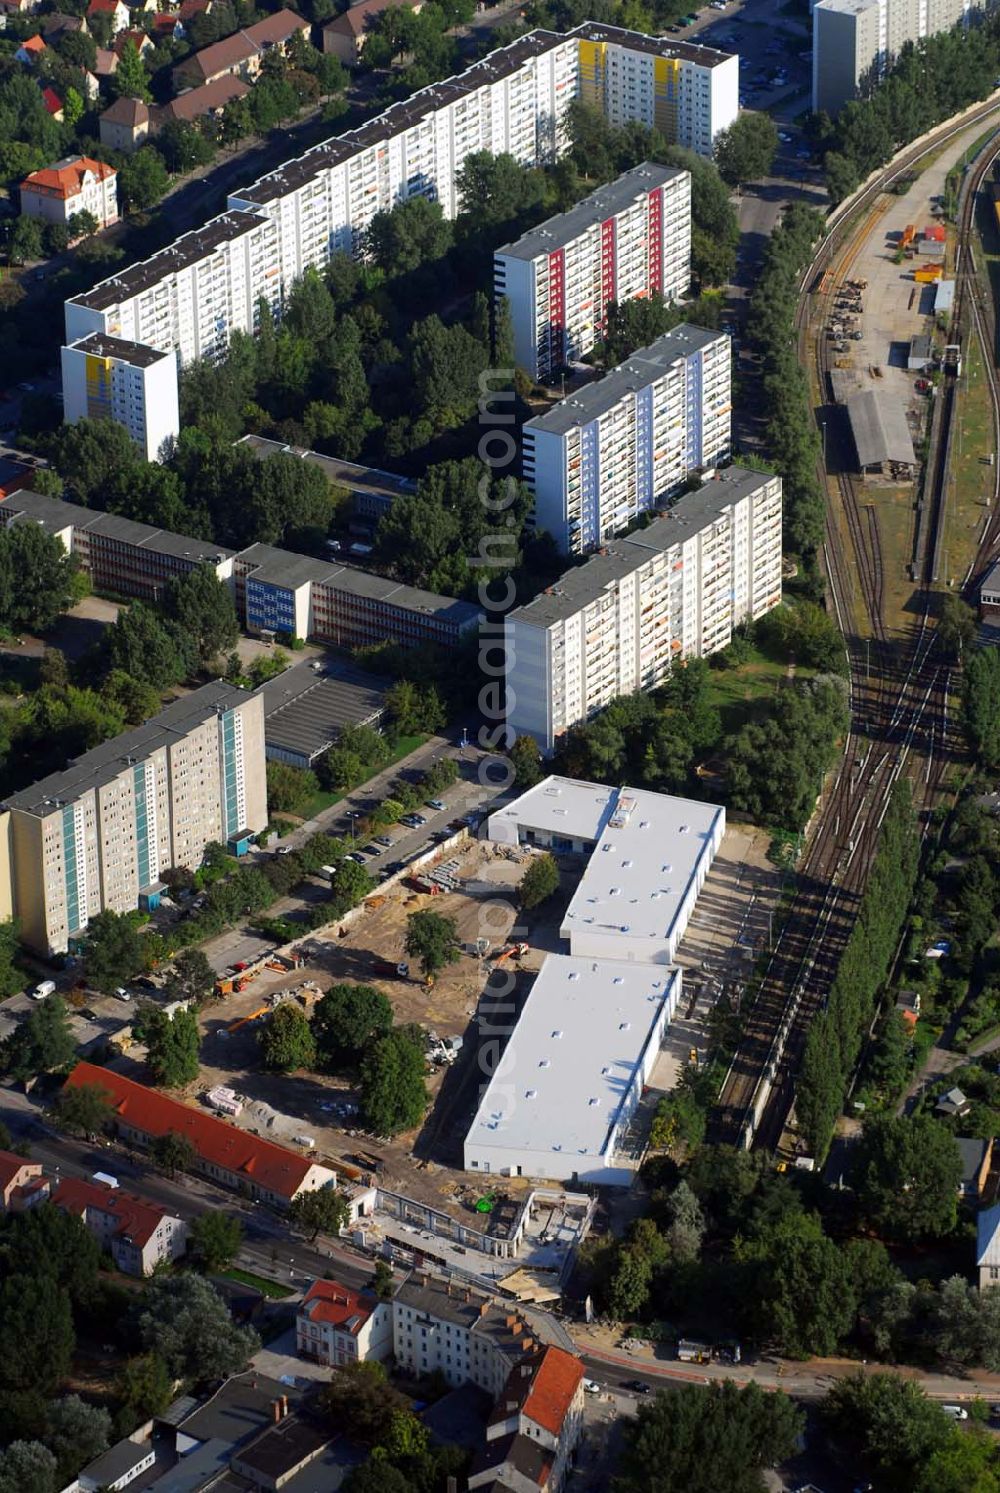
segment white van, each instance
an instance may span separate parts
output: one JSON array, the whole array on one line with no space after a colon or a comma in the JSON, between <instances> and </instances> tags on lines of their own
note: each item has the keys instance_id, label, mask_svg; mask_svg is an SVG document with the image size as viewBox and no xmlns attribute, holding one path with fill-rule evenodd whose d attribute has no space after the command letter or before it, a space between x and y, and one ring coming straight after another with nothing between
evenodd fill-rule
<instances>
[{"instance_id":1,"label":"white van","mask_svg":"<svg viewBox=\"0 0 1000 1493\"><path fill-rule=\"evenodd\" d=\"M960 1421L968 1419L968 1411L963 1406L952 1404L943 1404L941 1408L946 1414L956 1421Z\"/></svg>"},{"instance_id":2,"label":"white van","mask_svg":"<svg viewBox=\"0 0 1000 1493\"><path fill-rule=\"evenodd\" d=\"M42 1000L56 992L56 983L52 980L44 980L37 985L30 993L32 999L37 1000Z\"/></svg>"}]
</instances>

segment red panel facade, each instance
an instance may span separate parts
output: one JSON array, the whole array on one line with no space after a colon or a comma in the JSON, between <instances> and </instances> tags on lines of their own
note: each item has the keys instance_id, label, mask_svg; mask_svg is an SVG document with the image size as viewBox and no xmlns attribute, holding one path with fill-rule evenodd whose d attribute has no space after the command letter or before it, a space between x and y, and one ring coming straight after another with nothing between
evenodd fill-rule
<instances>
[{"instance_id":1,"label":"red panel facade","mask_svg":"<svg viewBox=\"0 0 1000 1493\"><path fill-rule=\"evenodd\" d=\"M648 201L649 280L649 288L651 292L662 292L664 282L663 267L663 188L658 188L649 194Z\"/></svg>"}]
</instances>

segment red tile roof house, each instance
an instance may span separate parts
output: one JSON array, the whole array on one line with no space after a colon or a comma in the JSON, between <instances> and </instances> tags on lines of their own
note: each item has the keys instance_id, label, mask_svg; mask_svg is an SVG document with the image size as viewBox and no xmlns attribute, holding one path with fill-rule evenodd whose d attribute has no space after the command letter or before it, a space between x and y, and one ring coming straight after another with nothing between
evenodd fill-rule
<instances>
[{"instance_id":1,"label":"red tile roof house","mask_svg":"<svg viewBox=\"0 0 1000 1493\"><path fill-rule=\"evenodd\" d=\"M50 222L67 223L74 214L84 210L91 212L101 228L118 221L117 188L117 173L113 167L86 157L66 158L30 175L20 184L20 201L22 213Z\"/></svg>"},{"instance_id":2,"label":"red tile roof house","mask_svg":"<svg viewBox=\"0 0 1000 1493\"><path fill-rule=\"evenodd\" d=\"M253 81L259 74L265 54L274 49L284 51L294 34L301 34L308 39L310 24L288 9L284 9L184 59L174 70L175 85L179 88L206 84L224 76L235 75Z\"/></svg>"},{"instance_id":3,"label":"red tile roof house","mask_svg":"<svg viewBox=\"0 0 1000 1493\"><path fill-rule=\"evenodd\" d=\"M64 117L64 110L62 101L52 88L46 86L43 90L43 99L48 113L58 122L62 122Z\"/></svg>"},{"instance_id":4,"label":"red tile roof house","mask_svg":"<svg viewBox=\"0 0 1000 1493\"><path fill-rule=\"evenodd\" d=\"M15 52L15 59L28 66L34 66L42 55L49 50L41 35L37 34L24 40Z\"/></svg>"},{"instance_id":5,"label":"red tile roof house","mask_svg":"<svg viewBox=\"0 0 1000 1493\"><path fill-rule=\"evenodd\" d=\"M113 35L129 26L131 18L131 13L126 5L120 0L90 0L86 12L87 18L92 18L96 15L101 14L107 15L111 18Z\"/></svg>"},{"instance_id":6,"label":"red tile roof house","mask_svg":"<svg viewBox=\"0 0 1000 1493\"><path fill-rule=\"evenodd\" d=\"M517 1444L522 1438L549 1455L537 1460L540 1487L557 1489L561 1487L572 1454L582 1431L584 1370L581 1360L557 1347L548 1346L541 1353L518 1364L512 1371L491 1415L487 1429L487 1442L512 1439L505 1449L505 1460L509 1457L516 1463ZM484 1476L476 1482L475 1472L469 1481L470 1490L489 1480Z\"/></svg>"},{"instance_id":7,"label":"red tile roof house","mask_svg":"<svg viewBox=\"0 0 1000 1493\"><path fill-rule=\"evenodd\" d=\"M357 1361L384 1360L391 1356L393 1348L392 1303L380 1301L371 1293L357 1291L332 1280L316 1280L298 1307L296 1326L296 1345L299 1354L331 1367Z\"/></svg>"},{"instance_id":8,"label":"red tile roof house","mask_svg":"<svg viewBox=\"0 0 1000 1493\"><path fill-rule=\"evenodd\" d=\"M67 1079L68 1087L94 1086L104 1091L113 1110L114 1127L120 1137L144 1146L157 1137L173 1133L186 1137L195 1149L195 1170L216 1183L277 1206L285 1206L302 1193L335 1184L336 1173L304 1156L261 1138L97 1065L80 1061ZM358 1190L349 1195L353 1219L374 1209L374 1189Z\"/></svg>"},{"instance_id":9,"label":"red tile roof house","mask_svg":"<svg viewBox=\"0 0 1000 1493\"><path fill-rule=\"evenodd\" d=\"M326 53L336 55L346 66L355 67L360 63L371 22L391 5L398 5L400 0L357 0L346 11L324 25L322 31L322 50ZM418 14L422 8L421 0L401 0L404 4Z\"/></svg>"},{"instance_id":10,"label":"red tile roof house","mask_svg":"<svg viewBox=\"0 0 1000 1493\"><path fill-rule=\"evenodd\" d=\"M187 1223L148 1199L120 1191L105 1184L66 1177L57 1186L51 1197L52 1204L79 1218L102 1247L109 1251L117 1268L124 1273L141 1277L148 1276L161 1262L170 1262L182 1256L186 1250L188 1230Z\"/></svg>"},{"instance_id":11,"label":"red tile roof house","mask_svg":"<svg viewBox=\"0 0 1000 1493\"><path fill-rule=\"evenodd\" d=\"M44 1200L48 1192L48 1187L43 1178L41 1164L7 1151L0 1151L0 1205L4 1211L22 1211L27 1207Z\"/></svg>"}]
</instances>

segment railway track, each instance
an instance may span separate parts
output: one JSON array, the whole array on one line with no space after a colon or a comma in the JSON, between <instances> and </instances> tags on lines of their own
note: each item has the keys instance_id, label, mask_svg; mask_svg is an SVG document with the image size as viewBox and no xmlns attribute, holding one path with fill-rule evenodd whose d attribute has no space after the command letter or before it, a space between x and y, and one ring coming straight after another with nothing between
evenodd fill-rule
<instances>
[{"instance_id":1,"label":"railway track","mask_svg":"<svg viewBox=\"0 0 1000 1493\"><path fill-rule=\"evenodd\" d=\"M830 597L848 651L852 725L801 863L795 897L761 980L760 988L713 1115L713 1140L776 1149L793 1108L795 1079L809 1025L829 990L868 878L892 789L904 772L909 776L925 835L952 749L948 705L951 670L937 657L929 593L946 499L948 444L955 403L953 384L939 424L941 439L930 456L927 499L932 505L926 539L913 567L921 604L919 618L903 637L889 635L885 621L885 568L876 505L861 502L853 476L842 468L836 473L836 490L846 521L848 543L845 547L834 515L828 510L824 556ZM980 337L988 314L968 245L979 187L1000 150L990 146L977 161L966 184L959 225L962 245L955 308L975 319ZM873 199L865 217L844 246L823 245L802 282L824 306L820 326L879 216L879 203ZM830 355L821 330L811 348L809 302L804 297L799 316L800 356L814 359L817 378L825 397ZM993 342L984 340L994 397L997 432L1000 437L1000 386L992 356ZM1000 546L1000 512L995 509L983 539L983 549ZM853 602L859 593L863 617L855 617ZM822 481L827 481L825 431Z\"/></svg>"}]
</instances>

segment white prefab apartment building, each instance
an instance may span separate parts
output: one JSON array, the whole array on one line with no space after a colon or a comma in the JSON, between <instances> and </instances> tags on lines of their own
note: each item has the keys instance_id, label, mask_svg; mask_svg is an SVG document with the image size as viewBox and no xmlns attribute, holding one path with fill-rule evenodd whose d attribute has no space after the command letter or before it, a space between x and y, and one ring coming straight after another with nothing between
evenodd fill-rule
<instances>
[{"instance_id":1,"label":"white prefab apartment building","mask_svg":"<svg viewBox=\"0 0 1000 1493\"><path fill-rule=\"evenodd\" d=\"M676 660L705 656L728 646L735 626L766 613L781 601L781 479L732 466L674 504L661 518L623 539L611 540L581 567L567 571L552 587L505 617L506 721L518 734L530 734L547 754L570 727L593 716L618 695L654 688L663 682Z\"/></svg>"},{"instance_id":2,"label":"white prefab apartment building","mask_svg":"<svg viewBox=\"0 0 1000 1493\"><path fill-rule=\"evenodd\" d=\"M128 912L141 905L155 906L162 888L161 872L168 867L199 867L207 844L217 840L237 851L268 823L262 697L217 681L166 707L144 724L85 753L64 770L10 796L0 808L14 912L28 945L46 955L66 952L69 942L100 911Z\"/></svg>"},{"instance_id":3,"label":"white prefab apartment building","mask_svg":"<svg viewBox=\"0 0 1000 1493\"><path fill-rule=\"evenodd\" d=\"M494 294L507 297L510 306L516 362L535 378L541 378L592 349L602 336L609 304L659 292L670 302L681 298L689 291L691 247L690 174L682 170L646 162L599 189L565 213L548 220L515 242L497 250L494 261Z\"/></svg>"},{"instance_id":4,"label":"white prefab apartment building","mask_svg":"<svg viewBox=\"0 0 1000 1493\"><path fill-rule=\"evenodd\" d=\"M221 353L234 330L254 332L260 298L278 315L291 284L309 265L323 265L338 251L358 253L373 216L416 194L439 201L447 218L459 211L457 177L472 152L509 153L526 166L557 160L568 148L567 113L573 98L585 97L618 122L634 119L654 123L667 138L710 154L713 137L737 118L738 57L713 50L660 40L616 28L587 24L568 34L536 30L484 58L461 74L422 90L354 130L329 139L228 198L228 211L159 252L66 303L66 340L70 345L96 333L177 353L181 364ZM79 380L83 370L74 363L68 376Z\"/></svg>"},{"instance_id":5,"label":"white prefab apartment building","mask_svg":"<svg viewBox=\"0 0 1000 1493\"><path fill-rule=\"evenodd\" d=\"M835 115L847 103L878 83L905 45L952 28L968 19L973 7L968 0L819 0L813 11L813 108Z\"/></svg>"},{"instance_id":6,"label":"white prefab apartment building","mask_svg":"<svg viewBox=\"0 0 1000 1493\"><path fill-rule=\"evenodd\" d=\"M176 353L100 334L93 334L61 349L64 394L64 420L71 424L81 419L111 419L124 426L148 462L159 459L179 428Z\"/></svg>"},{"instance_id":7,"label":"white prefab apartment building","mask_svg":"<svg viewBox=\"0 0 1000 1493\"><path fill-rule=\"evenodd\" d=\"M523 427L522 475L535 496L534 525L551 533L562 553L582 554L624 529L641 514L679 492L692 471L715 467L729 457L731 418L731 341L728 335L684 323Z\"/></svg>"}]
</instances>

